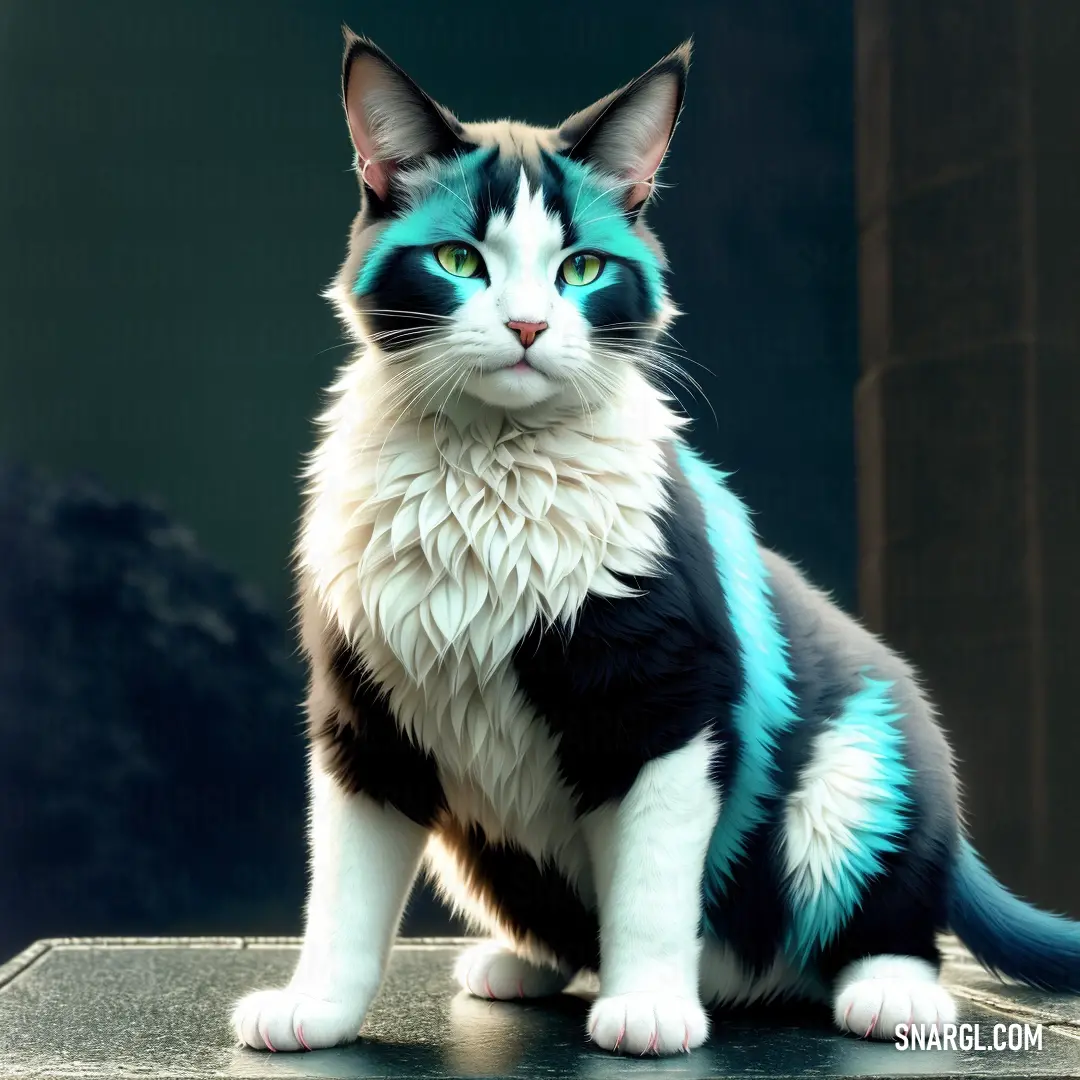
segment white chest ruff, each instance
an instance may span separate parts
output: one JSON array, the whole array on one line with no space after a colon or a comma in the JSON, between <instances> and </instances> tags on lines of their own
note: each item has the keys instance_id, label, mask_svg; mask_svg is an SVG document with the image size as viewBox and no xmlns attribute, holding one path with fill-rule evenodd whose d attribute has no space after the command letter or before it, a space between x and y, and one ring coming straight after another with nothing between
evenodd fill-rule
<instances>
[{"instance_id":1,"label":"white chest ruff","mask_svg":"<svg viewBox=\"0 0 1080 1080\"><path fill-rule=\"evenodd\" d=\"M615 574L648 574L664 549L656 513L665 505L663 444L680 424L650 386L628 375L624 396L602 413L527 431L490 414L461 425L445 418L392 424L376 414L363 375L353 367L338 387L340 396L325 420L330 430L311 462L312 498L301 539L300 558L326 607L385 691L399 724L437 761L452 811L463 820L479 822L488 834L513 836L540 858L572 824L571 800L558 776L555 739L521 694L510 663L513 650L534 622L571 624L589 592L615 599L629 592Z\"/></svg>"}]
</instances>

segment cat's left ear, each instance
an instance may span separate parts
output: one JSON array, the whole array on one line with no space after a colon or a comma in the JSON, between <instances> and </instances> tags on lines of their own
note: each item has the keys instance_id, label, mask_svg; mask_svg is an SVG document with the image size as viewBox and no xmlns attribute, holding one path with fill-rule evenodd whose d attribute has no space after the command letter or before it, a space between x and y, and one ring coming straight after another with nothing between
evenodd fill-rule
<instances>
[{"instance_id":1,"label":"cat's left ear","mask_svg":"<svg viewBox=\"0 0 1080 1080\"><path fill-rule=\"evenodd\" d=\"M665 155L681 111L691 56L692 40L687 40L635 80L566 120L559 128L560 140L566 148L563 153L572 159L589 163L626 182L624 206L628 210L638 209L652 194L655 176Z\"/></svg>"},{"instance_id":2,"label":"cat's left ear","mask_svg":"<svg viewBox=\"0 0 1080 1080\"><path fill-rule=\"evenodd\" d=\"M345 27L345 50L342 73L342 93L351 136L357 153L357 164L364 186L381 200L386 199L393 175L404 164L431 155L440 156L453 154L462 148L461 125L451 113L432 99L384 52L369 39L354 34Z\"/></svg>"}]
</instances>

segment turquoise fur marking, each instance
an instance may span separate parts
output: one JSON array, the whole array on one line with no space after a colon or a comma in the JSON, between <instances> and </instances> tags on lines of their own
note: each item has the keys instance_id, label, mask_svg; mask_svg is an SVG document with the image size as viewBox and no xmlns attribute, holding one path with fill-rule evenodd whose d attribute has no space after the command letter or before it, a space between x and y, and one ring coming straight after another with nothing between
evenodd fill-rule
<instances>
[{"instance_id":1,"label":"turquoise fur marking","mask_svg":"<svg viewBox=\"0 0 1080 1080\"><path fill-rule=\"evenodd\" d=\"M371 291L392 252L400 248L432 248L444 242L468 241L483 251L485 245L472 234L481 216L493 208L485 202L485 172L498 155L497 149L481 148L437 165L431 164L426 178L417 184L413 205L400 216L393 218L378 236L363 261L354 284L354 292L360 296ZM553 154L563 178L562 197L571 210L577 239L572 251L594 251L613 258L631 260L641 268L652 308L661 306L665 294L659 257L630 225L616 197L622 189L587 166ZM610 263L595 281L587 286L566 286L562 295L580 308L590 294L619 282L616 264ZM483 279L455 279L433 260L424 266L443 278L453 280L463 301L484 285Z\"/></svg>"},{"instance_id":2,"label":"turquoise fur marking","mask_svg":"<svg viewBox=\"0 0 1080 1080\"><path fill-rule=\"evenodd\" d=\"M861 819L850 829L843 843L835 843L835 858L811 887L791 890L792 924L783 950L797 964L805 964L815 952L829 943L840 931L855 910L869 880L883 870L881 855L897 850L897 840L905 834L911 801L907 791L911 773L903 759L903 736L896 723L901 717L888 695L893 683L873 679L863 674L863 688L849 697L841 714L825 730L842 734L849 745L858 745L873 756L877 768L860 778L863 787Z\"/></svg>"},{"instance_id":3,"label":"turquoise fur marking","mask_svg":"<svg viewBox=\"0 0 1080 1080\"><path fill-rule=\"evenodd\" d=\"M635 261L640 265L645 276L650 302L654 308L661 305L664 293L661 267L657 256L641 236L631 228L616 197L623 189L584 165L561 156L555 157L565 177L565 193L578 239L575 250L583 251L590 250ZM607 267L595 283L600 286L612 267Z\"/></svg>"},{"instance_id":4,"label":"turquoise fur marking","mask_svg":"<svg viewBox=\"0 0 1080 1080\"><path fill-rule=\"evenodd\" d=\"M481 149L453 159L432 176L430 189L407 214L392 220L378 237L362 263L354 288L355 293L362 295L372 288L385 261L395 249L405 247L434 247L441 243L470 238L474 215L474 207L479 181L477 171L494 152L489 149ZM432 269L443 276L459 282L447 273L432 258Z\"/></svg>"},{"instance_id":5,"label":"turquoise fur marking","mask_svg":"<svg viewBox=\"0 0 1080 1080\"><path fill-rule=\"evenodd\" d=\"M738 861L745 855L745 838L761 817L761 800L775 792L772 761L778 737L796 721L786 643L780 631L778 621L767 599L770 593L767 575L745 505L725 486L726 475L703 462L693 451L681 445L677 455L684 474L702 503L707 529L733 624L742 649L744 689L732 716L743 747L730 791L726 794L720 818L709 848L704 885L706 897L714 901L722 896Z\"/></svg>"},{"instance_id":6,"label":"turquoise fur marking","mask_svg":"<svg viewBox=\"0 0 1080 1080\"><path fill-rule=\"evenodd\" d=\"M623 269L618 263L608 263L594 282L581 286L564 284L561 290L561 295L563 299L571 303L580 311L584 311L585 305L589 297L603 289L618 284L622 278Z\"/></svg>"},{"instance_id":7,"label":"turquoise fur marking","mask_svg":"<svg viewBox=\"0 0 1080 1080\"><path fill-rule=\"evenodd\" d=\"M439 263L433 252L429 252L423 260L425 268L434 274L450 282L455 288L459 301L463 303L476 294L486 289L486 280L481 276L467 278L451 274Z\"/></svg>"}]
</instances>

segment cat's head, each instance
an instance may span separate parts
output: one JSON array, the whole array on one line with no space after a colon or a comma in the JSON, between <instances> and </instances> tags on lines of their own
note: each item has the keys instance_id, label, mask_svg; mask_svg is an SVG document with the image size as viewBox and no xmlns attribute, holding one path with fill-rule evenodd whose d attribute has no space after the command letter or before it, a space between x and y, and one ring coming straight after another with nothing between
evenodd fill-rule
<instances>
[{"instance_id":1,"label":"cat's head","mask_svg":"<svg viewBox=\"0 0 1080 1080\"><path fill-rule=\"evenodd\" d=\"M594 407L612 395L629 366L652 367L660 354L653 342L676 312L666 296L664 253L641 216L680 114L690 56L689 41L628 84L549 130L511 121L463 123L433 100L372 42L347 32L342 91L362 189L362 208L353 225L349 255L330 294L348 324L393 370L401 401L431 412L462 396L509 411L526 411L542 403Z\"/></svg>"}]
</instances>

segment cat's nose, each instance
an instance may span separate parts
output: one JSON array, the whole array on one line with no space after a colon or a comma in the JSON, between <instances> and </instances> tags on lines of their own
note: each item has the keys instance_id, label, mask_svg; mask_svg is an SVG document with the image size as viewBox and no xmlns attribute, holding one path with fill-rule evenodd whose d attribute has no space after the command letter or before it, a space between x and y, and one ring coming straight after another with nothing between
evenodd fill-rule
<instances>
[{"instance_id":1,"label":"cat's nose","mask_svg":"<svg viewBox=\"0 0 1080 1080\"><path fill-rule=\"evenodd\" d=\"M542 332L548 328L548 324L543 322L509 321L505 324L513 332L517 333L523 346L527 349Z\"/></svg>"}]
</instances>

